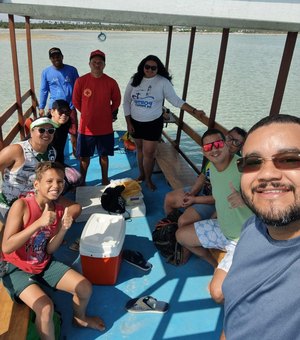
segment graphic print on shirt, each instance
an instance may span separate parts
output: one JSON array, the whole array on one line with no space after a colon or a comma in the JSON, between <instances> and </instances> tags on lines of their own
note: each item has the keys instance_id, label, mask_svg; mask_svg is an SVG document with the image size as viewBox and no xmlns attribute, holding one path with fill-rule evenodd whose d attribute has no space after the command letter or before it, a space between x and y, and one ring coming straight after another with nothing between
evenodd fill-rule
<instances>
[{"instance_id":1,"label":"graphic print on shirt","mask_svg":"<svg viewBox=\"0 0 300 340\"><path fill-rule=\"evenodd\" d=\"M84 92L83 93L85 97L91 97L92 93L92 90L88 88L84 89Z\"/></svg>"},{"instance_id":2,"label":"graphic print on shirt","mask_svg":"<svg viewBox=\"0 0 300 340\"><path fill-rule=\"evenodd\" d=\"M141 107L147 108L151 108L154 100L154 96L150 96L152 87L150 84L146 90L142 89L141 88L139 93L138 91L135 95L133 93L132 98L136 106Z\"/></svg>"},{"instance_id":3,"label":"graphic print on shirt","mask_svg":"<svg viewBox=\"0 0 300 340\"><path fill-rule=\"evenodd\" d=\"M34 263L41 263L44 261L46 254L47 256L46 248L48 241L50 237L50 230L45 229L45 230L38 231L28 242L25 246L26 252L28 257L27 260Z\"/></svg>"}]
</instances>

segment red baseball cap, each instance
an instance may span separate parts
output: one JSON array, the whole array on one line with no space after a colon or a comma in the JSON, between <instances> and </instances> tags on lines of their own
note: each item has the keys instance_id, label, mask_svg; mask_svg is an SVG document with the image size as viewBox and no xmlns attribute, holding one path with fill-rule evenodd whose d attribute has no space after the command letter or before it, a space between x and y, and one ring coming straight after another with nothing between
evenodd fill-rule
<instances>
[{"instance_id":1,"label":"red baseball cap","mask_svg":"<svg viewBox=\"0 0 300 340\"><path fill-rule=\"evenodd\" d=\"M90 61L93 57L100 56L105 62L105 53L99 50L94 50L96 51L92 51L90 55Z\"/></svg>"}]
</instances>

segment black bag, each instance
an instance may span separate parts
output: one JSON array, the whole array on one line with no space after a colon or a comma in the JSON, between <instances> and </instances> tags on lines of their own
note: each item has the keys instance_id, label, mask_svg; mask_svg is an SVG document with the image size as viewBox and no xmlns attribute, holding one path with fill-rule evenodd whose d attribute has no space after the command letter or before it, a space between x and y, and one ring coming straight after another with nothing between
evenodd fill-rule
<instances>
[{"instance_id":1,"label":"black bag","mask_svg":"<svg viewBox=\"0 0 300 340\"><path fill-rule=\"evenodd\" d=\"M162 256L166 258L166 262L176 266L183 264L183 250L181 245L177 242L175 234L178 228L177 222L172 222L169 218L164 218L156 224L154 231L152 233L152 238L155 245L157 249L158 249Z\"/></svg>"},{"instance_id":2,"label":"black bag","mask_svg":"<svg viewBox=\"0 0 300 340\"><path fill-rule=\"evenodd\" d=\"M101 204L103 208L109 212L114 213L123 214L125 211L125 200L122 198L121 193L125 188L125 186L123 185L119 185L115 187L110 187L106 188L101 197Z\"/></svg>"}]
</instances>

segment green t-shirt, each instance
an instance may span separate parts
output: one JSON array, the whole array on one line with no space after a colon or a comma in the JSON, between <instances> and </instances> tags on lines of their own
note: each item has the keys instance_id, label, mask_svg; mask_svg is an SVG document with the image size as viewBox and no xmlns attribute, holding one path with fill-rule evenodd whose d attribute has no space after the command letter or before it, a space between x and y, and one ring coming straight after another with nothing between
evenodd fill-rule
<instances>
[{"instance_id":1,"label":"green t-shirt","mask_svg":"<svg viewBox=\"0 0 300 340\"><path fill-rule=\"evenodd\" d=\"M212 193L215 200L215 204L216 208L218 221L221 229L226 238L237 241L239 239L242 227L244 223L253 213L246 205L238 208L231 208L227 198L231 194L230 183L231 181L235 189L239 192L240 190L240 174L237 168L236 161L238 156L234 155L228 167L224 171L218 172L214 165L211 163L210 172L210 178L212 186Z\"/></svg>"}]
</instances>

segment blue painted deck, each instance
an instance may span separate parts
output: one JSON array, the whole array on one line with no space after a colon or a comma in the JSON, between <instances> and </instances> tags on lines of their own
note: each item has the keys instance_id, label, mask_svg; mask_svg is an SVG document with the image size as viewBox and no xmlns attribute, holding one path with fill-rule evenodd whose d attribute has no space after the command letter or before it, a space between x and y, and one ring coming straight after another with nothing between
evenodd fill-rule
<instances>
[{"instance_id":1,"label":"blue painted deck","mask_svg":"<svg viewBox=\"0 0 300 340\"><path fill-rule=\"evenodd\" d=\"M159 189L154 192L150 191L142 184L147 213L145 217L138 217L126 222L126 233L124 248L140 251L153 266L151 272L145 272L125 262L122 262L116 285L110 286L94 285L92 297L88 306L88 315L99 315L106 322L106 329L103 333L88 329L82 329L72 326L72 302L71 295L63 292L55 292L53 296L57 310L62 313L63 321L62 326L61 339L75 340L80 339L88 340L95 339L140 339L146 340L155 339L181 339L190 340L195 339L214 340L219 338L222 329L223 309L210 298L207 287L213 272L213 268L199 258L193 257L184 266L176 267L166 263L164 258L160 256L152 242L151 233L156 222L163 217L163 202L165 193L171 190L162 174L153 174L153 180ZM138 173L135 152L125 152L119 137L123 133L116 133L115 156L110 158L109 175L111 179L123 178L127 177L136 178ZM134 314L126 312L125 305L128 300L145 295L151 295L170 304L168 312L164 314ZM85 222L75 224L66 236L66 244L62 245L56 255L60 259L69 264L73 263L75 269L80 269L80 261L79 254L68 248L75 238L79 237L84 226ZM87 185L99 185L101 176L98 160L95 156L91 161L87 179ZM68 163L78 168L78 162L71 157Z\"/></svg>"}]
</instances>

